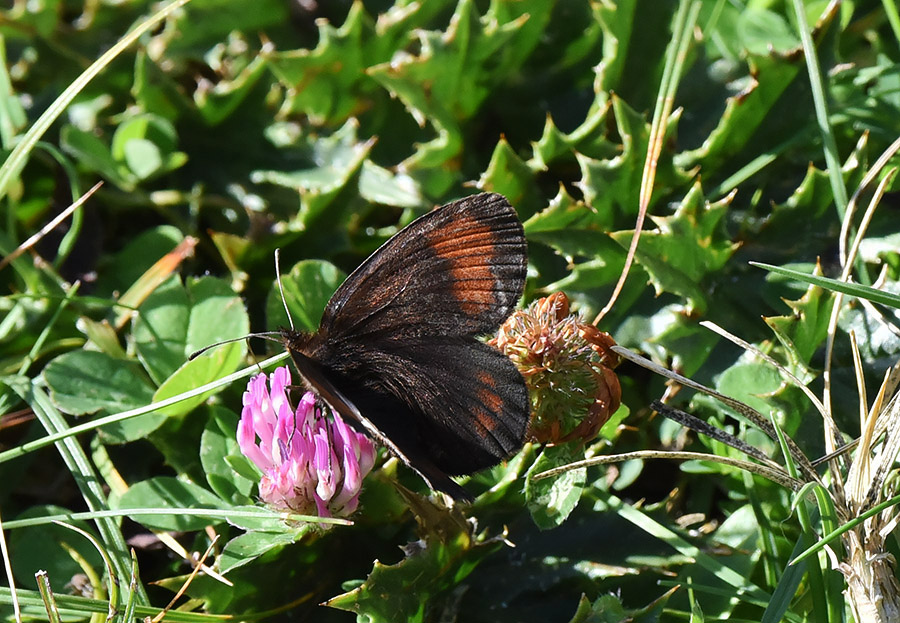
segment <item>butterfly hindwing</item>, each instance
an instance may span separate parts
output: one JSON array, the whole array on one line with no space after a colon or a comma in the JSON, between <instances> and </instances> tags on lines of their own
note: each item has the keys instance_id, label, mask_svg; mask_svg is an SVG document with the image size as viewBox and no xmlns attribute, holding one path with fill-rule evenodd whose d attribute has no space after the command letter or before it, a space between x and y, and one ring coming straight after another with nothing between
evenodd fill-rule
<instances>
[{"instance_id":1,"label":"butterfly hindwing","mask_svg":"<svg viewBox=\"0 0 900 623\"><path fill-rule=\"evenodd\" d=\"M419 435L418 444L425 448L432 461L441 469L452 475L469 474L496 464L507 458L521 447L529 417L528 394L520 373L508 358L491 347L471 338L451 339L424 338L405 342L389 351L379 353L383 391L399 397L418 415L415 422Z\"/></svg>"},{"instance_id":2,"label":"butterfly hindwing","mask_svg":"<svg viewBox=\"0 0 900 623\"><path fill-rule=\"evenodd\" d=\"M349 357L331 358L326 366L292 350L300 371L321 395L343 416L357 422L391 449L393 453L422 474L432 487L460 498L459 487L444 475L469 474L497 464L520 448L528 422L528 395L520 374L509 359L489 346L471 338L440 338L426 337L406 340L377 348L367 345L355 350ZM353 381L361 378L370 380L366 384Z\"/></svg>"},{"instance_id":3,"label":"butterfly hindwing","mask_svg":"<svg viewBox=\"0 0 900 623\"><path fill-rule=\"evenodd\" d=\"M407 451L401 448L371 420L359 410L355 403L336 386L318 363L295 350L291 350L292 359L308 385L336 412L348 422L365 432L420 475L431 489L442 491L457 499L472 500L472 496L440 469L414 444L407 443L405 434L400 436L402 444ZM393 417L399 421L404 419L403 415L413 418L414 414L406 411L400 402L373 394L371 397L375 399L380 409L394 403ZM291 332L285 332L285 337L290 340ZM365 389L360 386L357 395Z\"/></svg>"},{"instance_id":4,"label":"butterfly hindwing","mask_svg":"<svg viewBox=\"0 0 900 623\"><path fill-rule=\"evenodd\" d=\"M514 209L502 195L484 193L448 204L417 219L383 245L346 279L327 305L320 327L330 340L392 339L429 335L474 335L493 331L512 312L523 290L527 264L524 233Z\"/></svg>"}]
</instances>

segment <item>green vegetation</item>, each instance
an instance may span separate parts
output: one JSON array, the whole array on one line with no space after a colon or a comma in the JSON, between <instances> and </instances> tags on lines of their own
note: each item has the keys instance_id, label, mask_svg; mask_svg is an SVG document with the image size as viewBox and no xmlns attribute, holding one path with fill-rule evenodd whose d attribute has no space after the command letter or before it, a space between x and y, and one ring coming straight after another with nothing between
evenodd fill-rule
<instances>
[{"instance_id":1,"label":"green vegetation","mask_svg":"<svg viewBox=\"0 0 900 623\"><path fill-rule=\"evenodd\" d=\"M802 621L878 620L863 599L900 602L892 519L899 408L883 378L900 353L900 230L893 188L900 123L900 16L893 0L846 1L480 0L377 1L183 0L163 6L141 0L16 0L0 14L0 256L0 514L18 599L0 586L0 613L49 619L44 603L54 602L64 620L153 617L185 586L165 620L190 622L268 616L273 620L370 621ZM367 255L419 214L477 189L502 193L517 207L530 245L526 302L562 289L588 321L606 305L623 270L644 197L647 217L625 286L598 326L626 348L755 409L761 418L629 362L618 367L623 406L586 446L526 447L508 463L465 480L476 501L447 512L408 468L382 455L366 482L351 526L284 518L257 503L257 470L239 452L235 434L245 382L279 346L236 341L189 362L189 353L215 342L288 324L275 282L274 253L279 250L287 303L297 328L313 329L330 294ZM775 481L715 460L650 459L646 453L536 481L536 472L590 457L642 451L692 451L745 460L746 454L654 414L649 404L664 401L734 435L774 460ZM104 183L80 208L36 242L30 238L99 180ZM825 466L808 462L859 436L859 445ZM710 322L756 348L746 351L710 329ZM888 502L868 523L847 525L884 500ZM217 574L191 572L193 551ZM38 592L37 570L45 570L53 598ZM788 563L827 535L827 546ZM648 177L648 151L659 154Z\"/></svg>"}]
</instances>

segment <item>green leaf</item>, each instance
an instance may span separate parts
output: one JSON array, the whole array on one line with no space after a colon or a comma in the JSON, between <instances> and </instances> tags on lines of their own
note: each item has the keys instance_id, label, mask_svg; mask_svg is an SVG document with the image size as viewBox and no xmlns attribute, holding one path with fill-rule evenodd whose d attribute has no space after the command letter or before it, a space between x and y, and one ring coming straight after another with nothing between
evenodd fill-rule
<instances>
[{"instance_id":1,"label":"green leaf","mask_svg":"<svg viewBox=\"0 0 900 623\"><path fill-rule=\"evenodd\" d=\"M241 299L237 297L226 282L209 276L190 281L184 288L177 278L172 278L149 295L140 308L134 327L135 344L138 356L150 374L161 385L154 398L158 401L197 387L235 371L246 353L246 344L241 341L211 349L193 361L187 361L188 356L199 349L224 340L244 336L249 332L249 320ZM165 412L171 414L186 413L206 399L205 395L172 406Z\"/></svg>"},{"instance_id":2,"label":"green leaf","mask_svg":"<svg viewBox=\"0 0 900 623\"><path fill-rule=\"evenodd\" d=\"M416 208L421 207L426 203L418 184L412 177L402 173L394 173L367 160L363 164L359 185L360 196L371 202L406 208Z\"/></svg>"},{"instance_id":3,"label":"green leaf","mask_svg":"<svg viewBox=\"0 0 900 623\"><path fill-rule=\"evenodd\" d=\"M546 170L555 160L565 157L573 157L577 150L577 142L557 127L552 118L548 115L544 125L541 137L538 141L532 143L533 155L533 166L538 170ZM605 119L606 114L609 110L609 105L596 110L582 123L582 127L586 126L590 121L592 130L599 127L602 134L603 125L599 123ZM613 149L611 142L609 147Z\"/></svg>"},{"instance_id":4,"label":"green leaf","mask_svg":"<svg viewBox=\"0 0 900 623\"><path fill-rule=\"evenodd\" d=\"M528 239L541 242L553 248L570 263L574 263L576 257L591 259L581 261L595 262L599 259L606 265L610 266L609 274L617 277L624 262L624 253L619 245L613 243L606 233L610 225L607 219L585 204L572 198L564 187L557 194L546 207L526 220L524 226ZM613 262L609 255L618 256Z\"/></svg>"},{"instance_id":5,"label":"green leaf","mask_svg":"<svg viewBox=\"0 0 900 623\"><path fill-rule=\"evenodd\" d=\"M506 140L502 136L493 151L488 167L481 176L478 185L480 189L504 195L521 214L530 214L543 207L543 201L539 192L535 178L535 172L513 150Z\"/></svg>"},{"instance_id":6,"label":"green leaf","mask_svg":"<svg viewBox=\"0 0 900 623\"><path fill-rule=\"evenodd\" d=\"M9 557L14 573L20 582L33 577L36 570L40 569L47 570L52 589L59 594L65 594L69 591L66 586L76 575L83 572L83 568L63 546L70 548L88 564L98 571L103 569L103 560L99 552L87 539L67 528L53 524L20 528L9 532ZM38 505L30 507L15 518L18 520L54 515L63 515L73 512L69 509L50 505ZM72 520L68 522L90 533L94 532L92 526L82 521Z\"/></svg>"},{"instance_id":7,"label":"green leaf","mask_svg":"<svg viewBox=\"0 0 900 623\"><path fill-rule=\"evenodd\" d=\"M277 532L252 531L240 535L230 540L225 546L217 561L219 572L225 573L249 563L271 550L289 545L296 540L296 536L290 532L283 531Z\"/></svg>"},{"instance_id":8,"label":"green leaf","mask_svg":"<svg viewBox=\"0 0 900 623\"><path fill-rule=\"evenodd\" d=\"M435 128L436 138L421 146L404 164L409 170L437 166L456 156L463 145L460 122L471 117L489 95L494 84L505 79L526 57L532 47L540 40L533 29L549 17L550 4L532 7L534 15L512 8L495 9L485 20L479 19L475 5L471 0L460 0L446 31L420 30L416 32L419 53L399 55L368 69L368 74L402 102L421 126L428 122ZM534 18L531 27L526 26Z\"/></svg>"},{"instance_id":9,"label":"green leaf","mask_svg":"<svg viewBox=\"0 0 900 623\"><path fill-rule=\"evenodd\" d=\"M385 565L377 561L365 582L357 588L328 600L324 605L357 613L357 619L373 623L393 623L397 621L421 622L426 620L427 607L432 606L441 595L455 586L468 576L483 558L502 546L499 540L477 541L469 534L467 525L464 521L456 525L456 532L443 534L441 540L434 536L410 545L406 550L407 555L399 564Z\"/></svg>"},{"instance_id":10,"label":"green leaf","mask_svg":"<svg viewBox=\"0 0 900 623\"><path fill-rule=\"evenodd\" d=\"M333 294L346 277L344 273L328 262L317 260L304 260L294 265L288 274L282 277L285 299L297 330L314 331L318 328L321 317L328 302ZM268 321L268 326L272 329L291 326L286 315L277 283L273 283L268 296L266 309Z\"/></svg>"},{"instance_id":11,"label":"green leaf","mask_svg":"<svg viewBox=\"0 0 900 623\"><path fill-rule=\"evenodd\" d=\"M784 381L779 372L767 363L738 363L725 370L720 376L716 384L716 389L720 392L747 404L766 416L772 414L781 420L778 413L773 413L775 407L771 397L784 387Z\"/></svg>"},{"instance_id":12,"label":"green leaf","mask_svg":"<svg viewBox=\"0 0 900 623\"><path fill-rule=\"evenodd\" d=\"M302 229L308 226L324 212L347 185L360 174L362 167L374 144L373 140L359 142L356 138L358 123L351 119L331 136L312 140L309 146L312 167L289 171L267 170L256 170L251 175L252 182L259 184L271 184L296 191L300 197L301 207L292 223L292 227Z\"/></svg>"},{"instance_id":13,"label":"green leaf","mask_svg":"<svg viewBox=\"0 0 900 623\"><path fill-rule=\"evenodd\" d=\"M180 514L178 510L188 508L204 508L223 509L229 507L221 499L208 491L192 483L183 481L170 477L154 477L139 482L128 489L118 500L117 509L148 508L171 509L171 514L132 514L132 519L151 529L184 531L193 530L201 530L206 526L220 521L206 517Z\"/></svg>"},{"instance_id":14,"label":"green leaf","mask_svg":"<svg viewBox=\"0 0 900 623\"><path fill-rule=\"evenodd\" d=\"M636 256L649 274L657 293L670 292L684 297L701 314L707 307L706 294L701 287L704 278L709 274L721 269L738 247L727 238L722 227L722 220L727 213L728 199L711 204L705 203L699 184L695 184L673 215L668 217L652 217L659 229L642 232ZM627 247L634 232L620 231L611 235L622 247Z\"/></svg>"},{"instance_id":15,"label":"green leaf","mask_svg":"<svg viewBox=\"0 0 900 623\"><path fill-rule=\"evenodd\" d=\"M621 0L614 5L597 5L593 7L596 22L602 31L603 44L603 57L597 68L597 74L600 80L597 91L599 96L604 97L607 93L617 91L627 77L626 68L629 58L643 56L639 54L629 54L629 50L635 37L635 25L640 23L642 17L638 11L638 3L633 0Z\"/></svg>"},{"instance_id":16,"label":"green leaf","mask_svg":"<svg viewBox=\"0 0 900 623\"><path fill-rule=\"evenodd\" d=\"M162 169L163 165L163 158L158 146L146 139L132 139L124 146L124 160L128 167L137 178L143 180L147 179Z\"/></svg>"},{"instance_id":17,"label":"green leaf","mask_svg":"<svg viewBox=\"0 0 900 623\"><path fill-rule=\"evenodd\" d=\"M164 118L150 114L143 114L128 119L118 126L113 136L111 148L112 157L117 161L125 163L134 176L142 180L147 179L156 174L169 170L167 166L172 163L171 157L176 153L177 135L174 126Z\"/></svg>"},{"instance_id":18,"label":"green leaf","mask_svg":"<svg viewBox=\"0 0 900 623\"><path fill-rule=\"evenodd\" d=\"M62 128L60 141L63 149L75 158L85 167L100 174L124 190L132 190L136 182L135 177L113 157L108 146L99 138L93 134L70 125L66 125Z\"/></svg>"},{"instance_id":19,"label":"green leaf","mask_svg":"<svg viewBox=\"0 0 900 623\"><path fill-rule=\"evenodd\" d=\"M760 56L770 54L774 51L785 53L800 46L800 42L794 33L791 26L784 17L766 9L756 8L751 8L741 12L741 17L737 25L737 33L747 52Z\"/></svg>"},{"instance_id":20,"label":"green leaf","mask_svg":"<svg viewBox=\"0 0 900 623\"><path fill-rule=\"evenodd\" d=\"M154 395L154 401L158 402L194 389L234 372L239 368L246 352L246 341L239 341L216 347L186 363L162 383ZM211 396L224 389L221 387L169 406L160 411L169 416L180 416L188 413Z\"/></svg>"},{"instance_id":21,"label":"green leaf","mask_svg":"<svg viewBox=\"0 0 900 623\"><path fill-rule=\"evenodd\" d=\"M245 478L234 471L226 460L228 456L241 454L236 438L236 427L240 415L222 407L213 406L209 409L210 415L201 437L199 457L209 485L213 492L221 498L235 504L248 504L252 502L250 495L257 480Z\"/></svg>"},{"instance_id":22,"label":"green leaf","mask_svg":"<svg viewBox=\"0 0 900 623\"><path fill-rule=\"evenodd\" d=\"M389 60L384 55L388 50L380 51L374 40L374 27L361 2L354 2L342 26L336 29L325 20L319 24L318 43L314 50L300 49L270 54L269 64L274 74L289 91L281 112L287 114L303 113L309 116L315 125L342 123L363 104L360 100L376 87L364 70L373 64Z\"/></svg>"},{"instance_id":23,"label":"green leaf","mask_svg":"<svg viewBox=\"0 0 900 623\"><path fill-rule=\"evenodd\" d=\"M247 65L241 69L237 75L224 77L211 88L198 88L194 93L195 105L206 123L211 126L217 125L228 119L245 100L249 97L257 83L261 80L268 70L268 63L265 57L261 55L253 55ZM225 67L240 66L247 52L245 44L239 44L235 46L240 50L238 58L221 59L219 62Z\"/></svg>"},{"instance_id":24,"label":"green leaf","mask_svg":"<svg viewBox=\"0 0 900 623\"><path fill-rule=\"evenodd\" d=\"M133 334L138 358L156 383L161 383L183 364L188 354L186 350L186 336L190 313L190 303L187 292L177 275L168 279L149 294L139 308L133 324Z\"/></svg>"},{"instance_id":25,"label":"green leaf","mask_svg":"<svg viewBox=\"0 0 900 623\"><path fill-rule=\"evenodd\" d=\"M705 171L725 173L746 162L747 155L755 155L781 149L786 137L794 138L803 137L807 127L812 132L815 117L809 115L809 107L798 105L798 101L809 101L808 87L802 54L789 53L784 55L766 49L765 53L748 55L749 70L745 89L728 99L718 125L709 135L699 149L679 155L679 162L685 169L699 165ZM823 14L825 20L817 25L815 34L818 43L822 39L821 35L827 31L836 12ZM741 23L745 17L742 11L738 19ZM727 36L720 39L727 41Z\"/></svg>"},{"instance_id":26,"label":"green leaf","mask_svg":"<svg viewBox=\"0 0 900 623\"><path fill-rule=\"evenodd\" d=\"M140 373L139 368L134 362L115 359L104 353L79 350L60 355L47 364L42 374L44 381L49 388L55 405L63 412L75 415L93 413L101 410L112 413L129 410L148 404L152 398L152 389ZM138 417L152 419L153 413Z\"/></svg>"},{"instance_id":27,"label":"green leaf","mask_svg":"<svg viewBox=\"0 0 900 623\"><path fill-rule=\"evenodd\" d=\"M592 602L587 597L582 595L575 614L569 623L618 623L618 622L632 619L625 610L620 600L616 597L612 595L605 595Z\"/></svg>"},{"instance_id":28,"label":"green leaf","mask_svg":"<svg viewBox=\"0 0 900 623\"><path fill-rule=\"evenodd\" d=\"M585 457L579 444L565 444L556 446L549 446L544 449L527 472L525 489L527 506L533 520L540 529L545 530L560 526L579 503L586 481L586 467L570 470L555 477L534 480L532 475L557 467L570 464Z\"/></svg>"},{"instance_id":29,"label":"green leaf","mask_svg":"<svg viewBox=\"0 0 900 623\"><path fill-rule=\"evenodd\" d=\"M699 325L696 319L686 315L681 305L675 304L658 308L652 315L646 316L633 314L626 318L617 332L616 337L620 344L634 345L644 352L651 353L659 361L671 360L670 364L672 368L689 377L693 376L707 360L714 347L719 343L720 339L715 333Z\"/></svg>"},{"instance_id":30,"label":"green leaf","mask_svg":"<svg viewBox=\"0 0 900 623\"><path fill-rule=\"evenodd\" d=\"M646 154L649 146L650 123L620 98L614 95L610 98L617 130L622 142L616 152L602 158L580 153L575 153L582 177L579 183L584 195L585 202L606 219L603 224L610 229L617 214L633 216L637 214L640 203L639 196ZM668 151L664 149L657 165L655 189L682 187L690 182L691 176L675 166ZM674 135L680 115L672 114L665 132L666 137ZM663 194L657 190L652 196L649 207L651 211Z\"/></svg>"},{"instance_id":31,"label":"green leaf","mask_svg":"<svg viewBox=\"0 0 900 623\"><path fill-rule=\"evenodd\" d=\"M802 298L794 301L784 300L794 313L788 316L764 317L765 322L770 326L779 340L785 347L794 362L805 370L815 352L822 344L826 338L831 315L836 298L817 286L811 285ZM817 267L816 274L821 274L821 269Z\"/></svg>"}]
</instances>

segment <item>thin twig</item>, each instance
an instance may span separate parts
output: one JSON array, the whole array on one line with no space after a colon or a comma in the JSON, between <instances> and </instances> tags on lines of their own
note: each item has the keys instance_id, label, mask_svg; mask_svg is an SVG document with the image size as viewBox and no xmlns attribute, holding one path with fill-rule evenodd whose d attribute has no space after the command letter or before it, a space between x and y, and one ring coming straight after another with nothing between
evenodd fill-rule
<instances>
[{"instance_id":1,"label":"thin twig","mask_svg":"<svg viewBox=\"0 0 900 623\"><path fill-rule=\"evenodd\" d=\"M18 247L5 257L0 260L0 270L20 256L58 226L80 207L103 185L102 180L96 184L77 200L49 222L36 233L23 242Z\"/></svg>"},{"instance_id":2,"label":"thin twig","mask_svg":"<svg viewBox=\"0 0 900 623\"><path fill-rule=\"evenodd\" d=\"M639 459L697 460L710 461L730 466L756 474L792 490L798 491L804 487L806 483L790 477L782 470L778 470L762 465L748 461L706 453L643 450L613 455L598 456L554 468L534 475L531 479L536 480L548 478L576 469L593 466Z\"/></svg>"}]
</instances>

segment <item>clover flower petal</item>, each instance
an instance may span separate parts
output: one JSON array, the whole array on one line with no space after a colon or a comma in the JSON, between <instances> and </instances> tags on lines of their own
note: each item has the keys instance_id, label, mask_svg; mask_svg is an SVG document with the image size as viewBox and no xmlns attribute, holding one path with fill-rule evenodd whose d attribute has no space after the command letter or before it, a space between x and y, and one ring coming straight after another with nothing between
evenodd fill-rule
<instances>
[{"instance_id":1,"label":"clover flower petal","mask_svg":"<svg viewBox=\"0 0 900 623\"><path fill-rule=\"evenodd\" d=\"M362 481L374 465L375 447L366 436L355 431L337 416L327 417L316 405L315 394L308 392L302 396L296 409L292 409L286 392L292 381L288 367L280 367L270 375L260 374L250 380L243 397L243 408L237 428L237 438L240 449L263 473L259 485L259 498L272 506L307 514L315 512L320 516L346 516L356 510Z\"/></svg>"}]
</instances>

